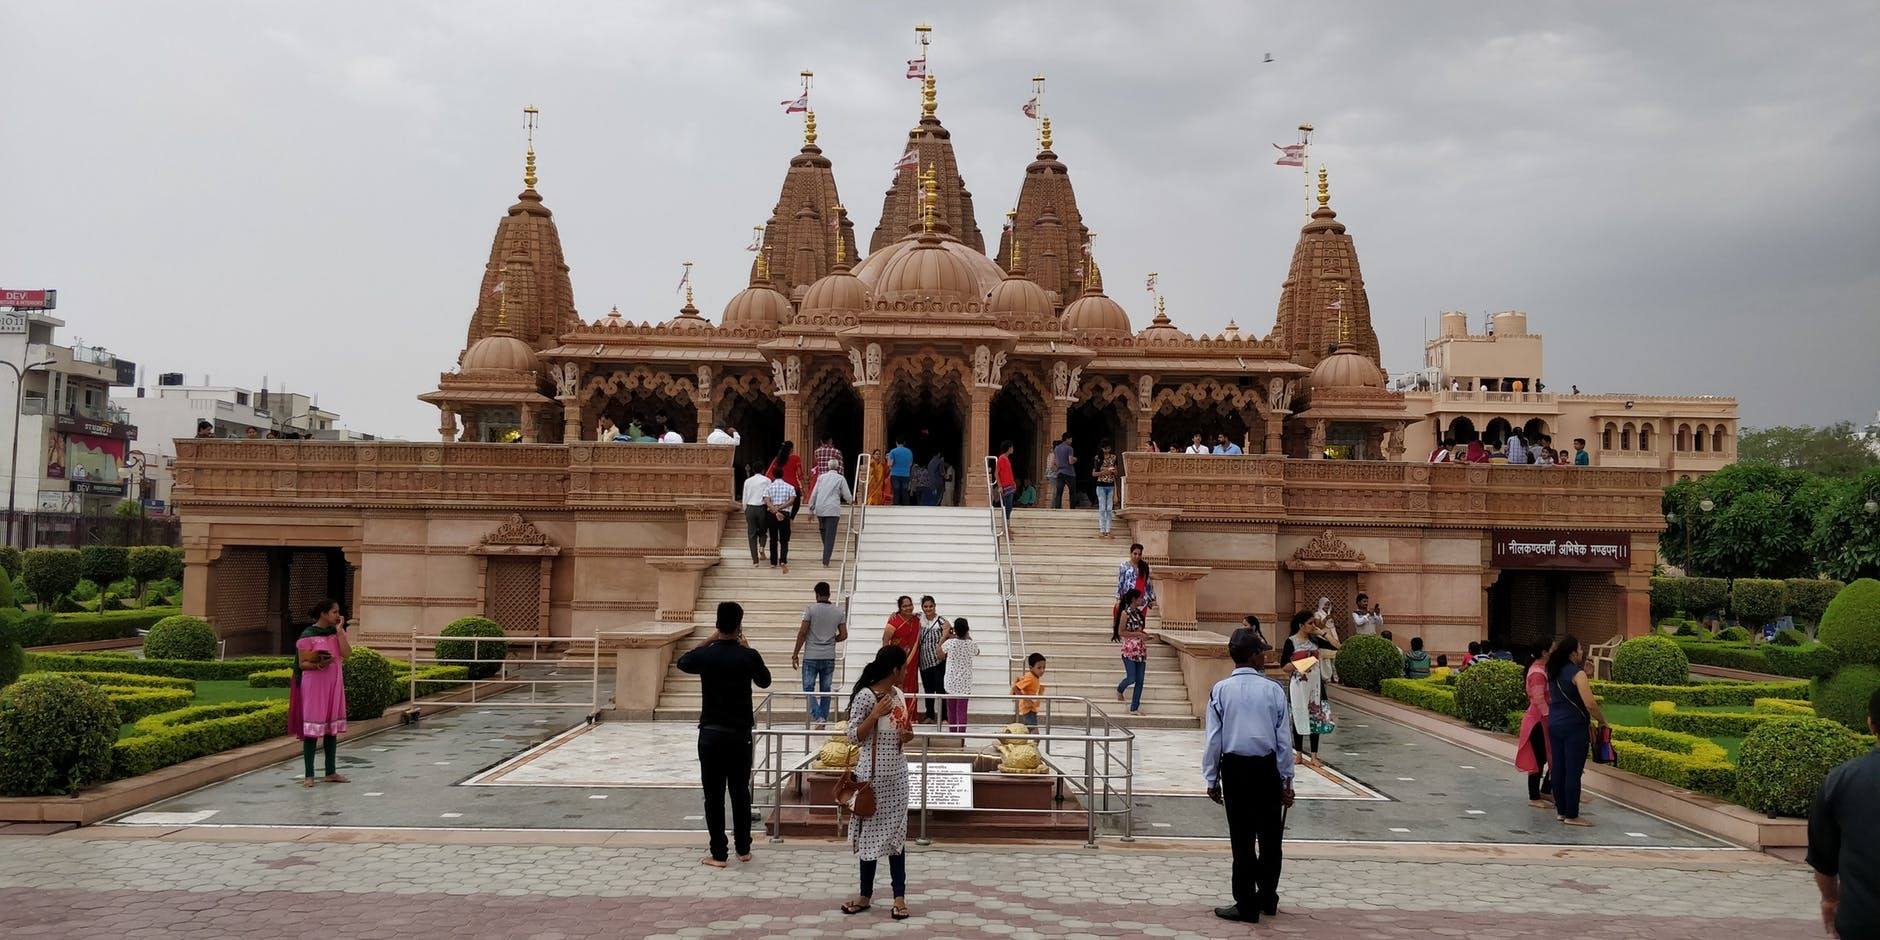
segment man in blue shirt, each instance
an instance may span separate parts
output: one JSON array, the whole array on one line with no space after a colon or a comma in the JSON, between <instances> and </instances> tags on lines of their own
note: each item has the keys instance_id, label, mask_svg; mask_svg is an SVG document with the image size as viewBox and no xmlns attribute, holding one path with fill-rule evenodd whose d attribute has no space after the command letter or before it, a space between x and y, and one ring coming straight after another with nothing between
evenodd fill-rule
<instances>
[{"instance_id":1,"label":"man in blue shirt","mask_svg":"<svg viewBox=\"0 0 1880 940\"><path fill-rule=\"evenodd\" d=\"M1055 479L1052 504L1053 509L1063 508L1063 499L1067 491L1073 491L1073 503L1076 474L1075 467L1076 459L1072 445L1072 437L1067 432L1055 446L1053 450L1054 475Z\"/></svg>"},{"instance_id":2,"label":"man in blue shirt","mask_svg":"<svg viewBox=\"0 0 1880 940\"><path fill-rule=\"evenodd\" d=\"M1214 908L1217 917L1257 924L1261 914L1277 914L1277 888L1281 867L1282 808L1293 805L1294 760L1286 690L1263 675L1260 670L1265 649L1255 620L1252 626L1237 629L1229 640L1229 653L1237 668L1212 688L1206 714L1206 733L1202 769L1210 798L1225 806L1233 855L1232 886L1234 905Z\"/></svg>"},{"instance_id":3,"label":"man in blue shirt","mask_svg":"<svg viewBox=\"0 0 1880 940\"><path fill-rule=\"evenodd\" d=\"M1212 453L1216 455L1242 455L1242 449L1232 441L1224 433L1217 435L1217 442L1214 447Z\"/></svg>"},{"instance_id":4,"label":"man in blue shirt","mask_svg":"<svg viewBox=\"0 0 1880 940\"><path fill-rule=\"evenodd\" d=\"M889 463L893 503L898 506L913 505L910 486L914 455L903 440L897 440L897 444L887 455Z\"/></svg>"}]
</instances>

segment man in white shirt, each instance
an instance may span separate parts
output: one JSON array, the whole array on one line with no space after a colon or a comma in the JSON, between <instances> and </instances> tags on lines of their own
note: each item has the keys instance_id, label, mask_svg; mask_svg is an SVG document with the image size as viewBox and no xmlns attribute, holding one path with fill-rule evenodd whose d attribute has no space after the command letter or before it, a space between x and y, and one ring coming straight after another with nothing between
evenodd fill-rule
<instances>
[{"instance_id":1,"label":"man in white shirt","mask_svg":"<svg viewBox=\"0 0 1880 940\"><path fill-rule=\"evenodd\" d=\"M1364 634L1369 635L1378 633L1383 629L1384 621L1380 605L1372 604L1367 594L1361 593L1357 595L1355 608L1352 613L1352 620L1355 634Z\"/></svg>"},{"instance_id":2,"label":"man in white shirt","mask_svg":"<svg viewBox=\"0 0 1880 940\"><path fill-rule=\"evenodd\" d=\"M753 566L761 565L760 552L761 541L768 528L768 513L765 505L770 479L763 472L754 472L747 477L742 488L742 501L747 524L747 534Z\"/></svg>"},{"instance_id":3,"label":"man in white shirt","mask_svg":"<svg viewBox=\"0 0 1880 940\"><path fill-rule=\"evenodd\" d=\"M797 497L797 488L780 475L770 481L765 494L770 567L779 568L782 573L788 573L788 554L792 524L791 508Z\"/></svg>"},{"instance_id":4,"label":"man in white shirt","mask_svg":"<svg viewBox=\"0 0 1880 940\"><path fill-rule=\"evenodd\" d=\"M727 429L721 424L715 426L705 443L715 445L729 445L736 446L741 444L741 436L734 427Z\"/></svg>"},{"instance_id":5,"label":"man in white shirt","mask_svg":"<svg viewBox=\"0 0 1880 940\"><path fill-rule=\"evenodd\" d=\"M1184 453L1189 454L1209 454L1210 450L1204 442L1201 434L1197 433L1192 436L1191 445L1185 449Z\"/></svg>"},{"instance_id":6,"label":"man in white shirt","mask_svg":"<svg viewBox=\"0 0 1880 940\"><path fill-rule=\"evenodd\" d=\"M660 443L673 444L677 444L684 443L682 436L674 429L668 428L660 438Z\"/></svg>"}]
</instances>

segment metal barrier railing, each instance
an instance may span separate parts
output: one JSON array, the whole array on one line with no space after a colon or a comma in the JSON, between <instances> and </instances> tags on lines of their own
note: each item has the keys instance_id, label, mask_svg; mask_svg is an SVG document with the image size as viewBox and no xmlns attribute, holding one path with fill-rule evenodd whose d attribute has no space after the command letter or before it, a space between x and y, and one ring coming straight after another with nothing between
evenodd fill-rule
<instances>
[{"instance_id":1,"label":"metal barrier railing","mask_svg":"<svg viewBox=\"0 0 1880 940\"><path fill-rule=\"evenodd\" d=\"M468 703L511 708L588 708L587 724L598 722L602 704L600 692L600 654L598 637L477 637L420 635L415 632L410 635L408 658L411 668L408 679L411 707L406 714L415 721L418 705L428 703L419 696L419 685L441 686L453 690L469 687ZM503 645L505 655L494 676L475 678L420 677L420 672L430 667L460 665L470 668L474 674L476 665L489 665L492 660L478 658L490 645ZM590 655L585 677L561 677L569 654L578 654L584 649ZM434 652L439 641L468 644L471 648L470 658L438 658ZM546 701L543 690L555 691L568 686L586 686L586 701L561 697ZM512 655L516 647L527 647L527 658ZM527 697L516 697L512 694L526 689Z\"/></svg>"},{"instance_id":2,"label":"metal barrier railing","mask_svg":"<svg viewBox=\"0 0 1880 940\"><path fill-rule=\"evenodd\" d=\"M872 476L876 470L871 455L865 452L858 455L853 490L853 498L848 509L845 530L842 536L841 561L835 590L843 611L844 623L852 626L850 605L859 575L859 543L865 523ZM846 681L846 648L838 648L833 686L840 689Z\"/></svg>"},{"instance_id":3,"label":"metal barrier railing","mask_svg":"<svg viewBox=\"0 0 1880 940\"><path fill-rule=\"evenodd\" d=\"M1002 505L1004 496L998 480L996 457L988 456L986 462L990 512L989 523L994 538L996 567L998 572L1001 613L1008 648L1007 663L1007 680L1013 682L1024 669L1028 650L1024 635L1022 607L1019 597L1018 579L1011 537Z\"/></svg>"},{"instance_id":4,"label":"metal barrier railing","mask_svg":"<svg viewBox=\"0 0 1880 940\"><path fill-rule=\"evenodd\" d=\"M1086 822L1086 848L1096 848L1101 820L1120 819L1120 841L1133 842L1134 734L1086 698L1044 695L1036 697L971 695L972 702L1001 701L1013 703L1013 722L1020 699L1039 702L1039 727L1023 735L983 726L958 732L914 725L914 738L902 747L911 771L920 768L921 787L909 790L909 813L918 815L916 843L930 845L928 826L931 813L954 811L929 806L929 769L939 757L974 754L966 742L1024 740L1036 742L1053 789L1053 808L1035 809L999 807L988 810L999 814L1054 815L1068 812L1055 806L1075 797L1081 802ZM754 755L751 780L754 810L761 810L770 842L782 842L785 811L833 810L833 804L785 801L786 786L798 797L807 795L806 777L813 773L838 774L836 770L810 769L810 762L830 733L805 726L778 727L774 700L797 697L807 698L821 693L778 691L769 693L755 706ZM1026 775L974 771L963 775L975 779L1022 780ZM832 720L844 695L839 688L832 694ZM906 698L945 700L951 696L924 693ZM961 742L959 750L934 750L955 739Z\"/></svg>"}]
</instances>

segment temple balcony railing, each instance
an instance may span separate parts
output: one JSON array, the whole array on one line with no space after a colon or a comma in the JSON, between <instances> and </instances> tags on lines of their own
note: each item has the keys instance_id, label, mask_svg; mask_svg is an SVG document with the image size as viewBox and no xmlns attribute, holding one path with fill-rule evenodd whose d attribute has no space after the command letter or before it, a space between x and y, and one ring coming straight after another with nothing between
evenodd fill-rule
<instances>
[{"instance_id":1,"label":"temple balcony railing","mask_svg":"<svg viewBox=\"0 0 1880 940\"><path fill-rule=\"evenodd\" d=\"M1133 453L1124 455L1125 505L1133 510L1166 509L1207 517L1271 522L1398 525L1424 527L1483 527L1506 526L1616 529L1641 532L1662 531L1662 470L1542 466L1508 466L1380 461L1304 460L1262 455L1231 456Z\"/></svg>"},{"instance_id":2,"label":"temple balcony railing","mask_svg":"<svg viewBox=\"0 0 1880 940\"><path fill-rule=\"evenodd\" d=\"M392 508L610 509L671 506L687 502L732 500L732 447L715 445L586 443L563 445L178 439L172 500L179 509L217 505L275 505Z\"/></svg>"}]
</instances>

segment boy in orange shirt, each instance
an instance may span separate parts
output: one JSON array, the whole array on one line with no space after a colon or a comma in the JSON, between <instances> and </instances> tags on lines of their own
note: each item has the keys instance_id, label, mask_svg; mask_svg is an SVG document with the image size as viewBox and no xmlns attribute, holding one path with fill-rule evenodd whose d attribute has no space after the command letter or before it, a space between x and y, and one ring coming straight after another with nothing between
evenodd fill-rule
<instances>
[{"instance_id":1,"label":"boy in orange shirt","mask_svg":"<svg viewBox=\"0 0 1880 940\"><path fill-rule=\"evenodd\" d=\"M1015 696L1041 696L1044 692L1042 678L1046 669L1046 659L1041 653L1033 652L1027 658L1028 670L1012 684L1011 694ZM1027 727L1035 729L1038 724L1038 714L1040 703L1039 698L1021 698L1017 704L1018 717Z\"/></svg>"}]
</instances>

